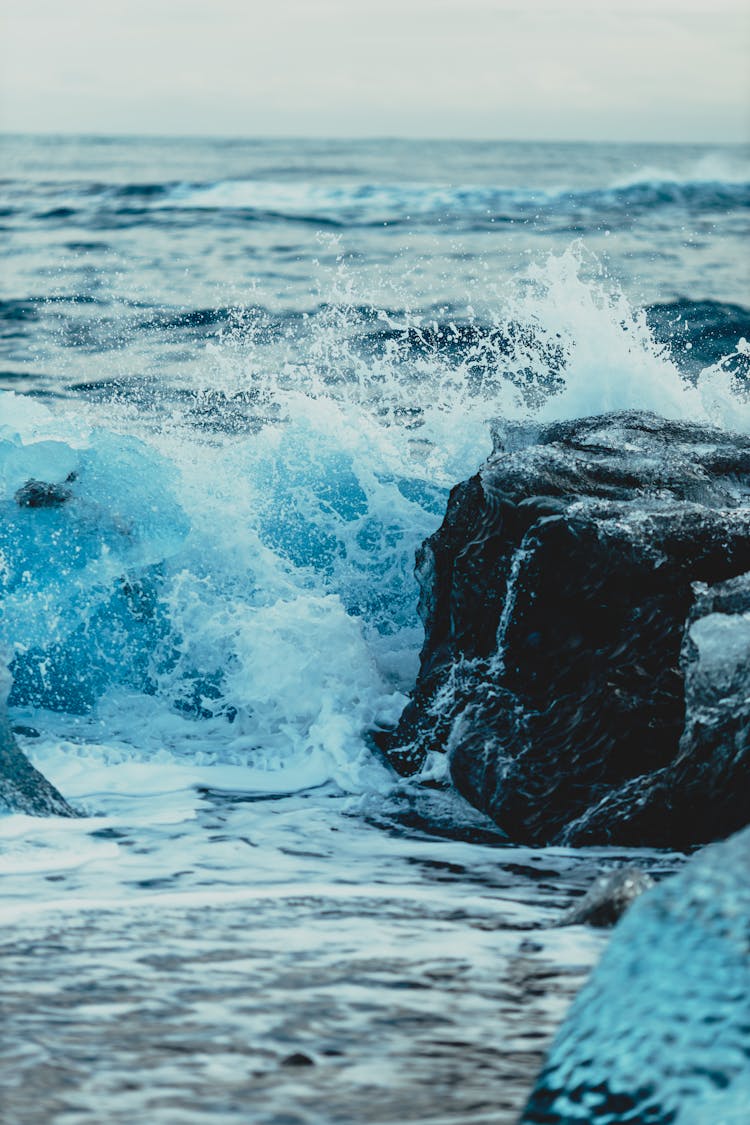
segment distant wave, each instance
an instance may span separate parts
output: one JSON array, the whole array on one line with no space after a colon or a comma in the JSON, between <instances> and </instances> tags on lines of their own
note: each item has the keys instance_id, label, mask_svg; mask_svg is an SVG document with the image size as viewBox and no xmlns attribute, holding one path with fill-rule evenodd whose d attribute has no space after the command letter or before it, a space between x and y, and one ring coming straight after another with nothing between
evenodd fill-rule
<instances>
[{"instance_id":1,"label":"distant wave","mask_svg":"<svg viewBox=\"0 0 750 1125\"><path fill-rule=\"evenodd\" d=\"M577 222L605 221L620 222L663 209L681 209L692 214L719 213L750 209L750 179L678 179L665 173L652 178L640 178L603 187L587 188L526 188L473 184L451 185L413 183L363 183L319 184L258 180L230 180L206 183L168 182L118 185L82 183L61 185L62 200L36 211L36 219L58 221L95 213L107 222L113 217L136 222L159 221L166 213L209 212L237 214L250 221L289 221L334 226L369 226L427 222L449 217L472 227L491 223L535 221L538 217L550 216ZM48 184L44 193L48 198L55 185Z\"/></svg>"},{"instance_id":2,"label":"distant wave","mask_svg":"<svg viewBox=\"0 0 750 1125\"><path fill-rule=\"evenodd\" d=\"M552 190L507 188L478 185L449 186L406 184L376 184L324 186L244 181L228 181L205 185L176 185L159 199L157 206L189 209L242 210L305 220L316 219L369 222L417 219L442 213L482 218L531 218L542 208L566 215L601 210L627 212L650 210L660 207L680 206L692 210L722 211L750 207L750 181L686 181L663 179L641 181L621 186L581 190Z\"/></svg>"},{"instance_id":3,"label":"distant wave","mask_svg":"<svg viewBox=\"0 0 750 1125\"><path fill-rule=\"evenodd\" d=\"M683 169L681 174L672 169L661 166L640 166L627 176L619 176L609 185L614 188L626 188L643 182L678 183L746 183L750 177L750 166L746 157L738 154L732 158L727 153L709 152L693 162L689 169Z\"/></svg>"}]
</instances>

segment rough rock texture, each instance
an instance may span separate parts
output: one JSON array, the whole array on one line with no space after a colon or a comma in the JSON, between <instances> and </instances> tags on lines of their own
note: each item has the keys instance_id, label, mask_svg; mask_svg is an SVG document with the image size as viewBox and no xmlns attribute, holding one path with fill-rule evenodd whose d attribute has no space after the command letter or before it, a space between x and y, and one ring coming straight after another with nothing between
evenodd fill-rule
<instances>
[{"instance_id":1,"label":"rough rock texture","mask_svg":"<svg viewBox=\"0 0 750 1125\"><path fill-rule=\"evenodd\" d=\"M0 811L22 812L33 815L73 816L77 815L57 790L31 764L18 747L8 720L5 705L0 703Z\"/></svg>"},{"instance_id":2,"label":"rough rock texture","mask_svg":"<svg viewBox=\"0 0 750 1125\"><path fill-rule=\"evenodd\" d=\"M577 842L599 839L614 833L636 839L640 834L658 844L676 842L678 846L720 838L750 822L750 575L746 574L713 586L695 584L695 601L686 621L680 661L684 679L684 724L675 761L648 777L638 777L604 799L573 826Z\"/></svg>"},{"instance_id":3,"label":"rough rock texture","mask_svg":"<svg viewBox=\"0 0 750 1125\"><path fill-rule=\"evenodd\" d=\"M514 839L533 842L650 844L677 847L708 841L748 822L747 708L736 711L735 684L718 679L709 707L698 655L703 618L745 614L744 583L707 589L750 570L750 439L713 429L631 412L497 434L495 452L478 474L453 490L443 526L424 544L418 562L426 636L418 685L389 747L390 760L403 774L417 771L429 750L447 750L455 786ZM718 722L731 725L736 751L728 756ZM685 724L685 673L689 716Z\"/></svg>"},{"instance_id":4,"label":"rough rock texture","mask_svg":"<svg viewBox=\"0 0 750 1125\"><path fill-rule=\"evenodd\" d=\"M75 474L71 474L65 484L58 484L30 479L14 493L14 498L19 507L40 508L57 507L71 499L73 494L71 488L65 487L67 483L75 479Z\"/></svg>"},{"instance_id":5,"label":"rough rock texture","mask_svg":"<svg viewBox=\"0 0 750 1125\"><path fill-rule=\"evenodd\" d=\"M610 873L601 875L584 895L561 919L561 925L586 924L597 927L613 927L635 899L655 883L648 874L633 866L627 866Z\"/></svg>"},{"instance_id":6,"label":"rough rock texture","mask_svg":"<svg viewBox=\"0 0 750 1125\"><path fill-rule=\"evenodd\" d=\"M552 1047L522 1119L522 1125L573 1125L577 1122L604 1125L627 1122L654 1125L745 1125L750 1107L750 828L726 841L704 849L677 874L644 894L631 908L616 930L596 970L577 998Z\"/></svg>"}]
</instances>

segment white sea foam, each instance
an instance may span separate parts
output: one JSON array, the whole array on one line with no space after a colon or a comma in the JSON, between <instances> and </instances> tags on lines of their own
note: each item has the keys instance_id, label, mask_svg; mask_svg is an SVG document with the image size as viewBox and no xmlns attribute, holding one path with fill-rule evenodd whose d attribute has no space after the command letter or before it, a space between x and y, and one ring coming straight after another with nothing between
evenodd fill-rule
<instances>
[{"instance_id":1,"label":"white sea foam","mask_svg":"<svg viewBox=\"0 0 750 1125\"><path fill-rule=\"evenodd\" d=\"M470 322L474 343L459 353L426 347L414 357L404 345L410 331L426 331L430 322L405 314L399 323L382 314L392 342L374 355L363 355L346 325L356 306L352 279L337 277L346 298L313 324L303 358L280 372L266 369L256 354L252 333L211 355L215 381L227 394L248 389L275 405L277 421L219 442L199 438L175 416L154 424L136 413L107 408L106 431L95 406L86 415L4 394L0 454L6 513L0 559L5 592L0 642L16 656L16 704L25 723L44 725L50 736L35 753L66 792L88 804L107 782L83 790L70 772L71 746L85 746L100 765L133 776L135 790L149 791L145 762L175 769L175 787L201 784L191 769L242 769L254 787L266 772L283 791L330 781L353 793L388 784L368 747L367 731L395 723L415 675L421 633L416 613L415 550L440 523L450 485L476 471L490 450L490 418L551 420L630 408L750 430L750 408L743 392L720 363L690 386L652 337L646 322L579 246L532 268L486 327ZM29 476L58 483L72 474L73 501L48 510L18 509L11 494Z\"/></svg>"},{"instance_id":2,"label":"white sea foam","mask_svg":"<svg viewBox=\"0 0 750 1125\"><path fill-rule=\"evenodd\" d=\"M493 184L480 183L340 182L335 184L239 179L202 184L175 184L151 203L154 208L248 210L295 219L330 221L361 219L372 223L444 213L482 216L509 209L534 214L536 208L567 207L574 203L585 206L592 198L616 206L618 195L627 195L631 189L684 189L739 188L750 184L750 165L742 152L734 156L724 153L709 153L677 167L637 166L631 173L618 176L605 186L592 186L583 181L532 185L498 181Z\"/></svg>"},{"instance_id":3,"label":"white sea foam","mask_svg":"<svg viewBox=\"0 0 750 1125\"><path fill-rule=\"evenodd\" d=\"M181 185L174 188L166 198L158 202L159 207L249 209L304 218L333 218L344 213L364 210L370 215L381 214L385 216L404 213L430 212L451 207L462 201L470 205L485 202L492 189L469 185L456 189L444 185L400 184L343 184L332 186L264 181L236 180L198 186Z\"/></svg>"},{"instance_id":4,"label":"white sea foam","mask_svg":"<svg viewBox=\"0 0 750 1125\"><path fill-rule=\"evenodd\" d=\"M620 189L642 184L726 184L730 185L750 183L750 163L745 152L738 150L734 155L726 151L706 152L696 159L687 161L683 160L677 168L654 165L639 166L629 174L616 177L609 185L610 189Z\"/></svg>"},{"instance_id":5,"label":"white sea foam","mask_svg":"<svg viewBox=\"0 0 750 1125\"><path fill-rule=\"evenodd\" d=\"M581 248L574 248L559 256L550 256L543 265L530 268L526 291L512 303L512 317L536 327L539 339L557 344L564 354L564 376L559 390L545 398L537 414L544 420L562 420L616 410L645 409L673 418L710 421L710 411L701 393L686 383L665 349L656 345L642 310L634 310L622 292L603 278L596 284L582 278L582 270L586 256ZM517 358L531 368L538 385L543 386L547 377L543 355L536 346ZM597 265L594 259L587 264L596 271Z\"/></svg>"}]
</instances>

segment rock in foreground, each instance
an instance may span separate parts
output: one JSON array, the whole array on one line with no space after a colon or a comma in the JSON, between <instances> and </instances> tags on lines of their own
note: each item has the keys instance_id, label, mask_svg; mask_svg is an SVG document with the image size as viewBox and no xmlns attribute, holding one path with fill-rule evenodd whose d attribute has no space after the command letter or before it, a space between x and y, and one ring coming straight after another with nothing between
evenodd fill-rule
<instances>
[{"instance_id":1,"label":"rock in foreground","mask_svg":"<svg viewBox=\"0 0 750 1125\"><path fill-rule=\"evenodd\" d=\"M611 843L681 847L714 839L748 823L750 711L738 702L746 664L736 653L750 650L750 580L736 578L750 571L750 440L705 426L670 421L632 411L497 435L495 452L476 476L454 489L442 527L423 545L418 564L426 638L417 688L392 741L390 760L403 774L417 771L429 750L447 750L454 784L470 801L491 815L512 839L537 843ZM732 657L726 669L721 638L732 632Z\"/></svg>"},{"instance_id":2,"label":"rock in foreground","mask_svg":"<svg viewBox=\"0 0 750 1125\"><path fill-rule=\"evenodd\" d=\"M686 865L681 872L648 891L634 904L616 930L596 970L577 998L551 1050L522 1119L522 1125L613 1125L624 1122L648 1122L652 1125L740 1125L748 1120L750 1093L750 828L722 843L708 847Z\"/></svg>"}]
</instances>

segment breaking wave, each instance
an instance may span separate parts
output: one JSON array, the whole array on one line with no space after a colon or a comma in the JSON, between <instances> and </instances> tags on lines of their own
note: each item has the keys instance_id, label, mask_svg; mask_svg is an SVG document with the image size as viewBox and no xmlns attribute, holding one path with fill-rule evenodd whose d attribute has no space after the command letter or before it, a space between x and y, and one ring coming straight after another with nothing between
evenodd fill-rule
<instances>
[{"instance_id":1,"label":"breaking wave","mask_svg":"<svg viewBox=\"0 0 750 1125\"><path fill-rule=\"evenodd\" d=\"M211 345L211 391L198 388L175 399L152 385L142 402L137 385L103 400L94 396L52 408L9 392L0 397L0 642L14 678L9 702L18 718L68 740L66 754L96 742L102 731L140 758L240 765L258 771L283 771L285 787L330 779L352 791L383 778L371 752L371 733L395 725L415 676L422 637L413 568L416 549L442 520L450 486L474 472L491 450L490 421L500 418L524 423L634 407L750 431L750 406L737 366L749 356L745 340L692 378L684 377L664 344L657 344L645 310L634 310L614 286L583 280L583 252L572 250L529 272L494 324L438 324L427 317L369 312L365 333L356 307L333 303L296 342L301 352L280 367L269 368L251 324L237 324L232 338Z\"/></svg>"},{"instance_id":2,"label":"breaking wave","mask_svg":"<svg viewBox=\"0 0 750 1125\"><path fill-rule=\"evenodd\" d=\"M728 179L715 177L679 179L674 175L656 170L604 187L523 188L482 184L366 183L323 184L241 179L201 183L179 182L132 184L83 184L47 185L55 205L37 212L36 219L60 221L95 212L133 222L156 222L174 212L238 212L243 219L267 222L275 219L333 227L430 224L448 217L469 229L499 222L531 222L540 219L619 225L664 209L679 209L691 215L727 213L750 208L750 180L746 171Z\"/></svg>"}]
</instances>

